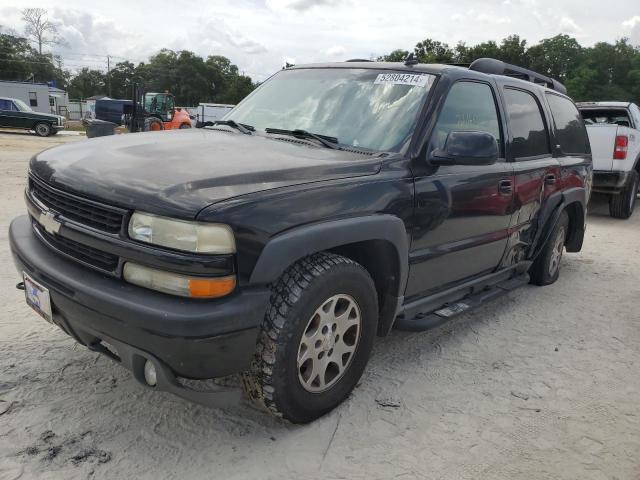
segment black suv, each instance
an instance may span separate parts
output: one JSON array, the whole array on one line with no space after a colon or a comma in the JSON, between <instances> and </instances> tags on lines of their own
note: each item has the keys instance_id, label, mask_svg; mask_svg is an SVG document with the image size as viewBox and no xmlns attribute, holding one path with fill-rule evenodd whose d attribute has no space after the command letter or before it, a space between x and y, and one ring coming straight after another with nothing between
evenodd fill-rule
<instances>
[{"instance_id":1,"label":"black suv","mask_svg":"<svg viewBox=\"0 0 640 480\"><path fill-rule=\"evenodd\" d=\"M590 149L583 121L561 84L541 75L491 59L480 59L469 67L399 63L350 62L291 67L274 75L215 125L191 131L132 134L88 140L47 150L31 159L26 199L29 215L16 218L10 226L11 247L29 305L79 342L124 364L142 384L215 406L235 398L239 389L195 380L218 378L241 372L246 392L275 414L294 422L308 422L331 410L349 395L365 368L376 335L386 336L394 326L409 330L424 330L527 282L545 286L557 280L562 253L581 250L592 174Z\"/></svg>"}]
</instances>

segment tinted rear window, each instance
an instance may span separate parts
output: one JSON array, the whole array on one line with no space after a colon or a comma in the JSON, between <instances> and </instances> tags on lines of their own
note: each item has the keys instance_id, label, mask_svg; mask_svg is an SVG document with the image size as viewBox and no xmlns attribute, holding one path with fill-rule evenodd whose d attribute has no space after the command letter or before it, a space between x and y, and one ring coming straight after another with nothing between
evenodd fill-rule
<instances>
[{"instance_id":1,"label":"tinted rear window","mask_svg":"<svg viewBox=\"0 0 640 480\"><path fill-rule=\"evenodd\" d=\"M511 150L513 158L518 159L529 157L541 156L550 153L547 130L546 130L539 104L533 95L524 91L507 88L505 90L505 99L510 122L511 135L512 139L511 144Z\"/></svg>"},{"instance_id":2,"label":"tinted rear window","mask_svg":"<svg viewBox=\"0 0 640 480\"><path fill-rule=\"evenodd\" d=\"M547 98L556 127L556 139L562 151L568 154L587 154L590 150L588 138L585 126L581 116L574 104L568 99L552 94L547 94Z\"/></svg>"}]
</instances>

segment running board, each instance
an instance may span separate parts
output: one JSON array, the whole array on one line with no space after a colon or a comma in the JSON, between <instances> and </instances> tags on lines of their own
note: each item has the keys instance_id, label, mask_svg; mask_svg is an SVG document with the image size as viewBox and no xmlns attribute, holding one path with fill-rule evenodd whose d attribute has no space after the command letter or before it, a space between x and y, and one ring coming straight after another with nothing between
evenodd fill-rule
<instances>
[{"instance_id":1,"label":"running board","mask_svg":"<svg viewBox=\"0 0 640 480\"><path fill-rule=\"evenodd\" d=\"M444 304L437 310L423 313L419 313L410 319L404 317L400 317L394 322L394 327L403 331L424 331L440 325L459 315L495 299L521 286L528 284L530 279L528 274L524 273L486 288L476 293L467 296L458 301Z\"/></svg>"}]
</instances>

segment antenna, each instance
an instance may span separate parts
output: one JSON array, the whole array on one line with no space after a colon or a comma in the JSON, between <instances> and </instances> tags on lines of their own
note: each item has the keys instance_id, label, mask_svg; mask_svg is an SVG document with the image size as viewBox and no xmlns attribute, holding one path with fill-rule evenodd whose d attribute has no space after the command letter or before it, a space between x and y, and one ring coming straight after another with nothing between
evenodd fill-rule
<instances>
[{"instance_id":1,"label":"antenna","mask_svg":"<svg viewBox=\"0 0 640 480\"><path fill-rule=\"evenodd\" d=\"M414 53L412 52L406 57L404 61L404 65L411 66L411 65L415 65L419 63L417 59L415 57Z\"/></svg>"}]
</instances>

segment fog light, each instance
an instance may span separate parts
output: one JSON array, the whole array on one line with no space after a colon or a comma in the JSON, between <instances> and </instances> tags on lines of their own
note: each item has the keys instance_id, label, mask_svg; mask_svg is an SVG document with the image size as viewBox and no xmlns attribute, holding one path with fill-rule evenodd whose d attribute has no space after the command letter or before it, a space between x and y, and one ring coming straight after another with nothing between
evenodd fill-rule
<instances>
[{"instance_id":1,"label":"fog light","mask_svg":"<svg viewBox=\"0 0 640 480\"><path fill-rule=\"evenodd\" d=\"M146 383L150 386L156 386L157 382L157 377L155 365L151 361L147 360L144 366L144 376Z\"/></svg>"}]
</instances>

